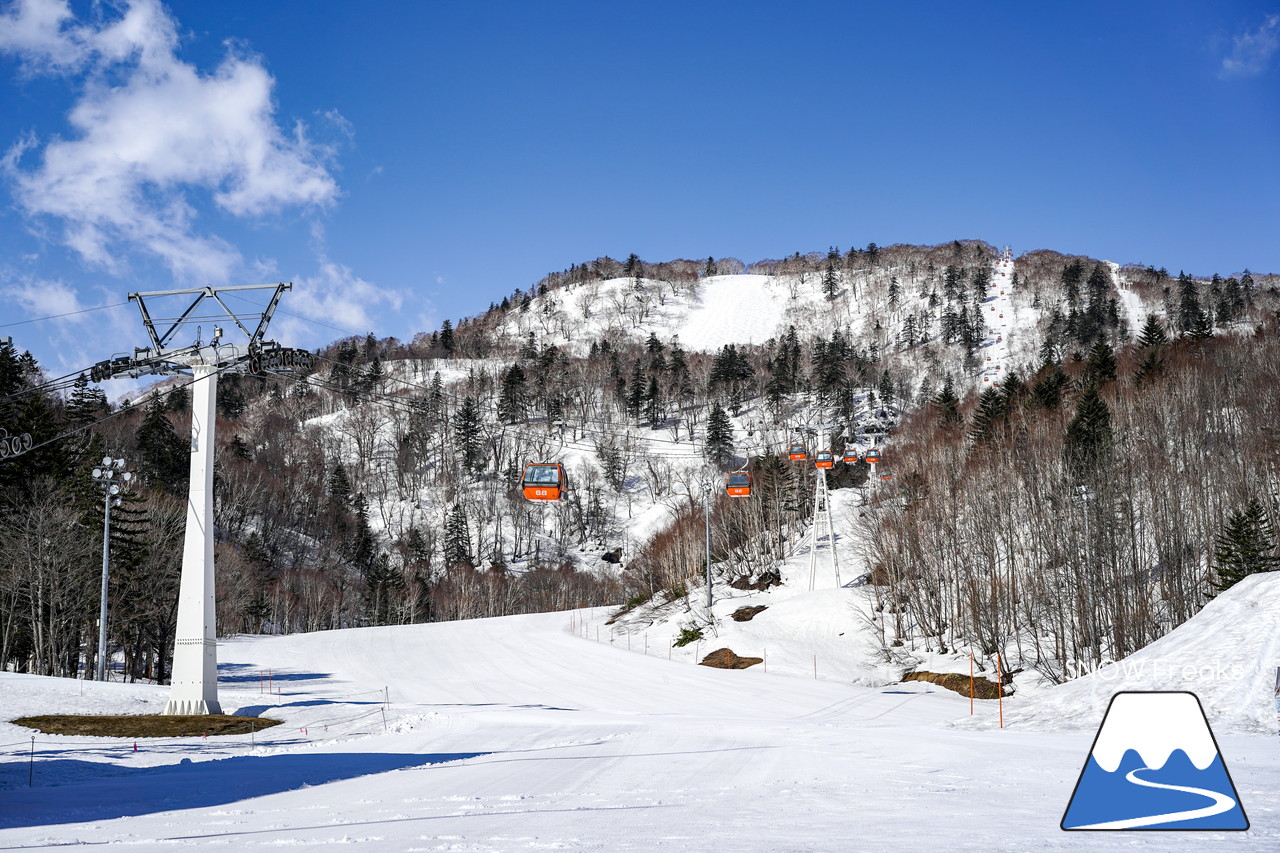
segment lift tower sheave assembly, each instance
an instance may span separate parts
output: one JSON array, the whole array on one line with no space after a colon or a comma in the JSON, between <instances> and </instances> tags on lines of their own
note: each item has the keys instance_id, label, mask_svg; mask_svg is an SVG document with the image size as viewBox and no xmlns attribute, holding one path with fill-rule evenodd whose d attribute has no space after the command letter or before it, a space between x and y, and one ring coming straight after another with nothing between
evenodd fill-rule
<instances>
[{"instance_id":1,"label":"lift tower sheave assembly","mask_svg":"<svg viewBox=\"0 0 1280 853\"><path fill-rule=\"evenodd\" d=\"M286 348L263 338L283 292L292 289L288 283L129 293L129 300L137 303L152 346L96 364L91 375L95 381L121 376L191 374L192 423L189 495L180 584L170 698L163 713L169 715L218 714L215 602L213 492L217 378L221 372L245 370L254 374L285 372L310 369L315 357L306 350ZM214 324L212 340L206 345L197 339L193 345L174 347L170 345L182 328L196 321L233 324L246 336L246 344L233 344L222 341L223 329ZM273 290L266 307L249 313L232 311L221 298L224 293ZM173 317L154 317L146 301L169 300L185 296L190 303Z\"/></svg>"}]
</instances>

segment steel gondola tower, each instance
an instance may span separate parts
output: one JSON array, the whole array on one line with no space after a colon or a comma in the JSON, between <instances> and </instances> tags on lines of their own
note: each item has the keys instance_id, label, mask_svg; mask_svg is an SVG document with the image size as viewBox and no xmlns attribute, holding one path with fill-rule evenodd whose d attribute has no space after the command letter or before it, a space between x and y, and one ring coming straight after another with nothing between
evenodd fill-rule
<instances>
[{"instance_id":1,"label":"steel gondola tower","mask_svg":"<svg viewBox=\"0 0 1280 853\"><path fill-rule=\"evenodd\" d=\"M217 676L213 494L217 377L223 371L246 370L254 374L283 372L310 368L314 357L307 351L281 347L263 337L282 293L292 288L290 283L216 287L128 294L137 303L152 346L95 365L91 377L96 381L113 377L191 373L192 418L190 477L170 695L164 715L221 714L217 690ZM186 325L200 320L235 324L248 340L246 345L223 343L222 329L215 325L211 343L177 347L169 346L177 332ZM230 292L274 290L267 306L248 313L231 311L220 297ZM176 317L153 319L145 300L194 296L194 300ZM206 298L222 310L209 314L196 313ZM258 323L252 332L243 321ZM160 331L156 325L169 324Z\"/></svg>"}]
</instances>

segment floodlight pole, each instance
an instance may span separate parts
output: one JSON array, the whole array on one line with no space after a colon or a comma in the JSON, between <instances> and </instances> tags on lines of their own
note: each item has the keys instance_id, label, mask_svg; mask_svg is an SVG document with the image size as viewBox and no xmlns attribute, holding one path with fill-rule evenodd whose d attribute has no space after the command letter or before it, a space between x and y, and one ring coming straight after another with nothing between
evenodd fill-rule
<instances>
[{"instance_id":1,"label":"floodlight pole","mask_svg":"<svg viewBox=\"0 0 1280 853\"><path fill-rule=\"evenodd\" d=\"M96 670L96 680L106 681L108 596L109 572L110 512L113 502L118 503L121 486L113 481L115 474L120 473L122 482L126 484L132 479L132 474L124 470L125 460L106 457L102 459L102 467L94 469L92 473L93 479L104 491L104 517L99 630Z\"/></svg>"},{"instance_id":2,"label":"floodlight pole","mask_svg":"<svg viewBox=\"0 0 1280 853\"><path fill-rule=\"evenodd\" d=\"M189 491L172 673L170 698L163 713L169 715L222 714L217 694L217 676L213 512L212 491L213 484L218 360L216 352L208 352L213 357L191 365L195 379L191 386L193 402ZM213 347L201 349L202 356Z\"/></svg>"}]
</instances>

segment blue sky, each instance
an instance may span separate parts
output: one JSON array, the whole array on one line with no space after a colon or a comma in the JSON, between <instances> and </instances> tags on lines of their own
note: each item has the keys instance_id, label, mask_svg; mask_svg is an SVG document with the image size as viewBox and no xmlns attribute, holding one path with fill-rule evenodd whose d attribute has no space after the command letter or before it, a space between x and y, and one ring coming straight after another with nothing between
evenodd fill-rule
<instances>
[{"instance_id":1,"label":"blue sky","mask_svg":"<svg viewBox=\"0 0 1280 853\"><path fill-rule=\"evenodd\" d=\"M144 342L135 312L128 306L19 325L24 320L123 301L127 292L216 283L296 282L275 327L287 342L316 347L346 330L404 337L477 312L547 272L599 256L766 258L839 246L979 238L1023 251L1046 248L1196 272L1280 271L1280 3L797 3L207 2L0 0L0 330L51 368L74 369Z\"/></svg>"}]
</instances>

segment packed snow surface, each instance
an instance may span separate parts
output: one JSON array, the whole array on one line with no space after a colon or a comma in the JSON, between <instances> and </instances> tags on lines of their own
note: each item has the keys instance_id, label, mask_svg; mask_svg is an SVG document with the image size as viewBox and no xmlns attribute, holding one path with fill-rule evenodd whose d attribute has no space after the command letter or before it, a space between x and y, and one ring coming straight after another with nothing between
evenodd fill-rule
<instances>
[{"instance_id":1,"label":"packed snow surface","mask_svg":"<svg viewBox=\"0 0 1280 853\"><path fill-rule=\"evenodd\" d=\"M968 717L968 699L921 683L877 688L858 686L833 663L818 678L787 667L725 671L690 665L691 651L635 635L610 637L606 610L273 637L241 637L220 645L221 702L229 711L278 718L285 724L254 735L133 741L41 735L0 722L0 849L43 849L74 844L123 844L138 852L192 848L315 850L348 843L367 850L888 851L929 849L944 838L952 847L989 851L1076 849L1082 842L1057 828L1095 733L961 728L951 723ZM0 720L35 713L156 713L169 692L163 687L95 683L0 674ZM1211 847L1273 849L1280 843L1280 764L1274 735L1220 733L1219 742L1254 826L1248 833L1215 835ZM1206 838L1113 833L1087 839L1093 849L1205 850ZM836 628L833 597L860 594L831 586L817 633ZM787 623L801 624L787 609L803 607L804 595L777 601ZM1082 693L1076 707L1101 717L1109 695L1092 704ZM978 702L977 716L995 723L996 703ZM764 630L772 611L753 619Z\"/></svg>"}]
</instances>

